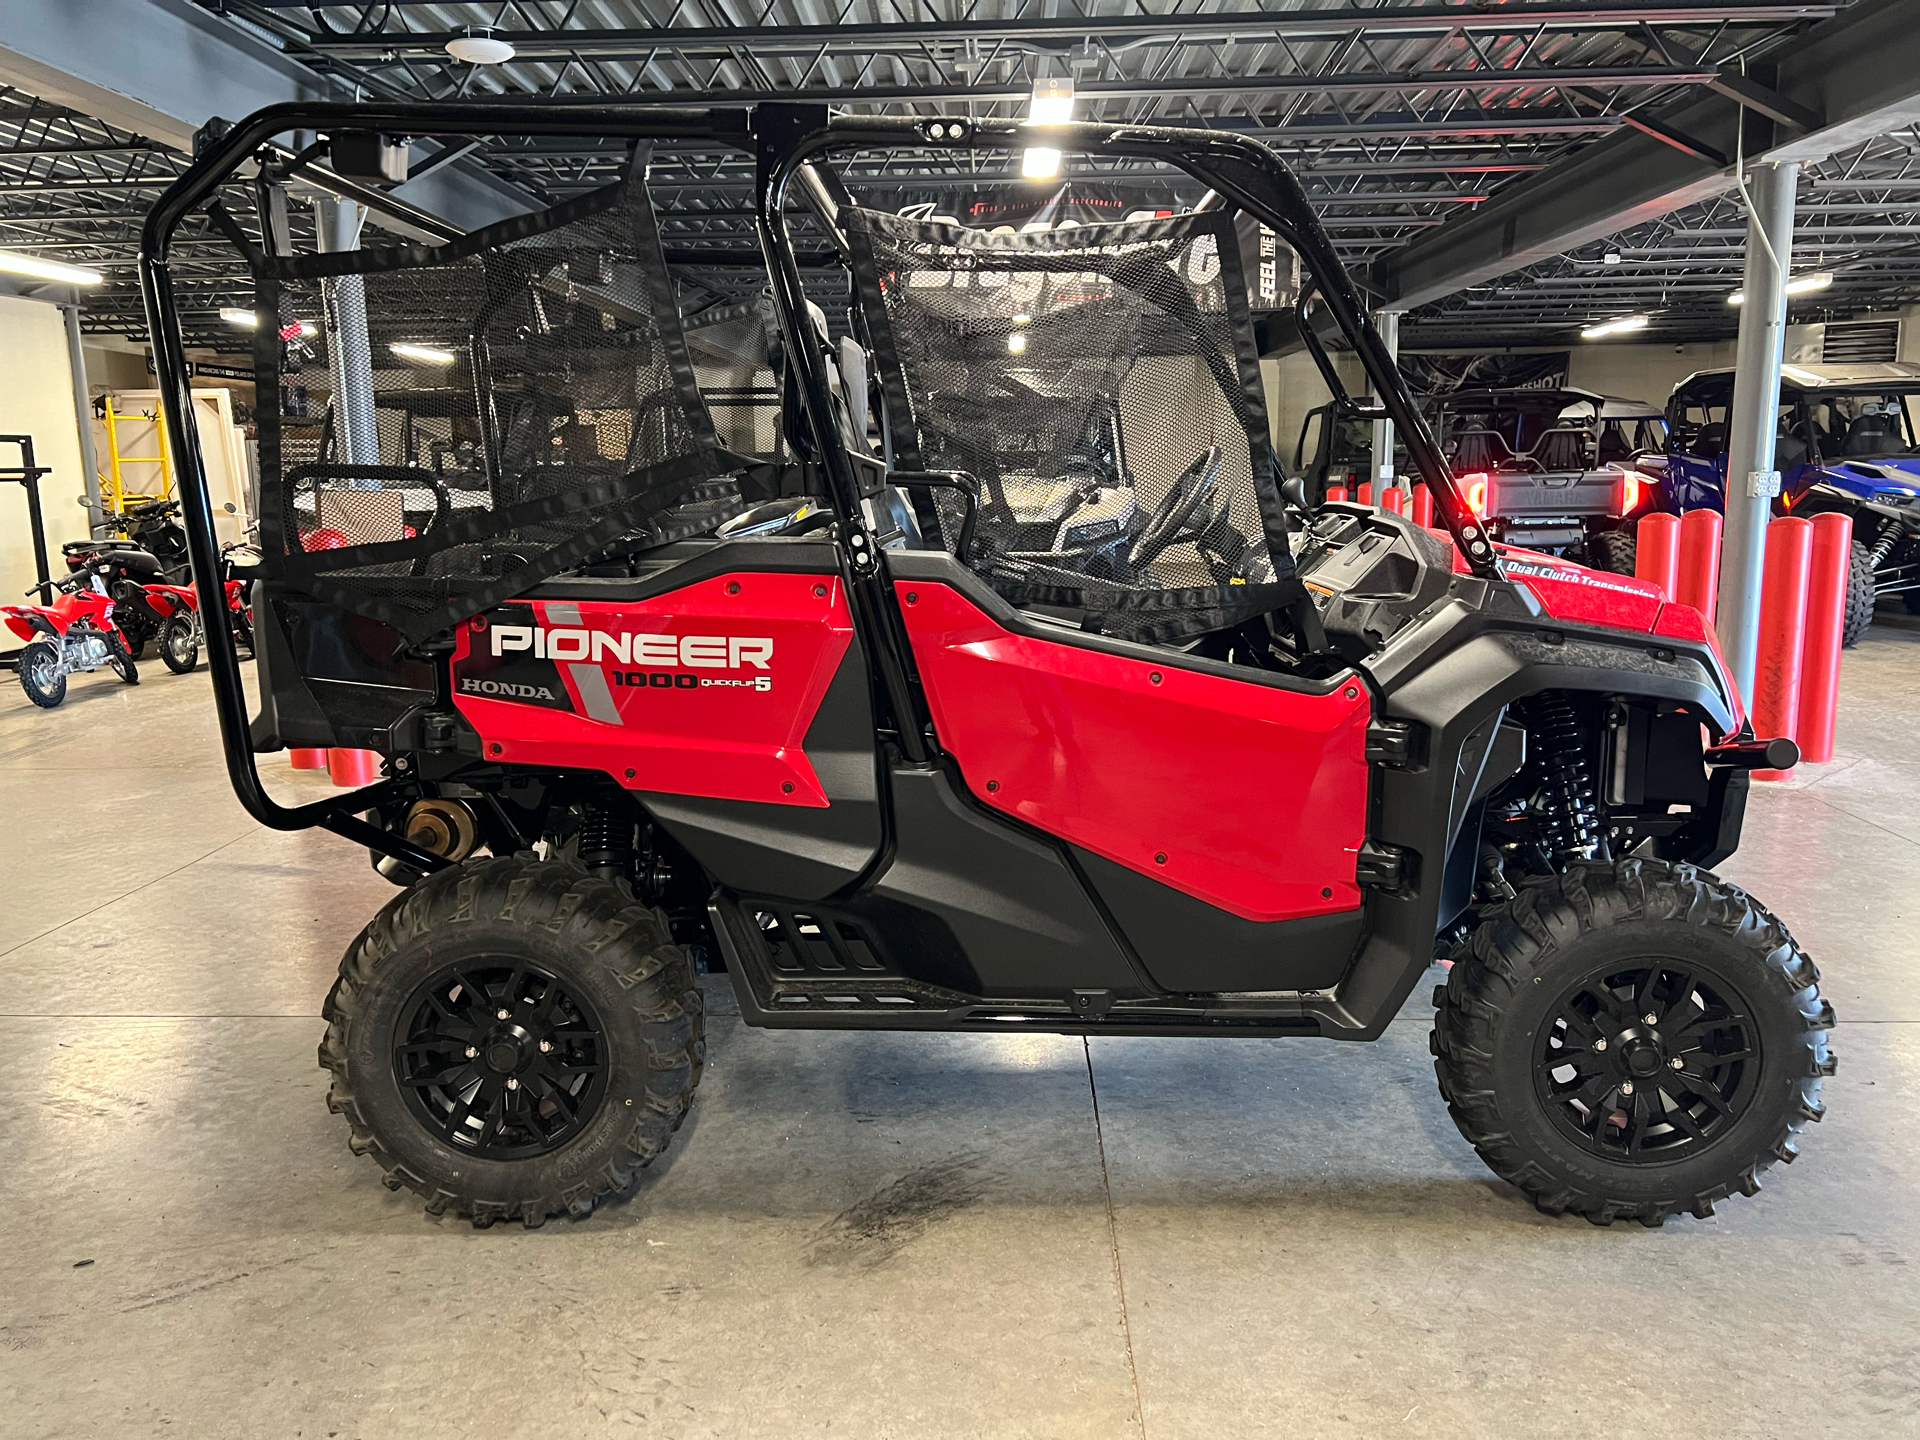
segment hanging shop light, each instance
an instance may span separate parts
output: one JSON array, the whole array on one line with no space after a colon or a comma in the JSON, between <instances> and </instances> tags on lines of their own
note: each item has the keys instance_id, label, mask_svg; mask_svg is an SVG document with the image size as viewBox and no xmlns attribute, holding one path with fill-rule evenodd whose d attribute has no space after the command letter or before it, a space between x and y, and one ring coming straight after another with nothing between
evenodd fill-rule
<instances>
[{"instance_id":1,"label":"hanging shop light","mask_svg":"<svg viewBox=\"0 0 1920 1440\"><path fill-rule=\"evenodd\" d=\"M256 311L235 307L222 307L219 312L220 319L239 328L254 329L258 327L258 317ZM306 321L297 321L298 333L304 337L311 337L318 334L318 327L315 323Z\"/></svg>"},{"instance_id":2,"label":"hanging shop light","mask_svg":"<svg viewBox=\"0 0 1920 1440\"><path fill-rule=\"evenodd\" d=\"M1828 288L1835 281L1832 272L1813 272L1790 279L1784 287L1784 294L1790 297L1814 292ZM1727 298L1727 304L1738 306L1744 303L1744 290L1732 292Z\"/></svg>"},{"instance_id":3,"label":"hanging shop light","mask_svg":"<svg viewBox=\"0 0 1920 1440\"><path fill-rule=\"evenodd\" d=\"M1581 330L1580 337L1584 340L1594 340L1645 329L1649 323L1649 318L1643 314L1597 323Z\"/></svg>"},{"instance_id":4,"label":"hanging shop light","mask_svg":"<svg viewBox=\"0 0 1920 1440\"><path fill-rule=\"evenodd\" d=\"M408 343L392 343L389 348L393 354L402 358L421 363L441 365L452 363L458 358L453 351L433 346Z\"/></svg>"},{"instance_id":5,"label":"hanging shop light","mask_svg":"<svg viewBox=\"0 0 1920 1440\"><path fill-rule=\"evenodd\" d=\"M32 278L75 285L94 285L102 283L103 275L97 270L46 260L15 252L0 250L0 271Z\"/></svg>"},{"instance_id":6,"label":"hanging shop light","mask_svg":"<svg viewBox=\"0 0 1920 1440\"><path fill-rule=\"evenodd\" d=\"M1026 123L1030 125L1056 125L1071 122L1074 101L1074 84L1071 78L1036 79L1031 93L1029 111ZM1022 176L1029 179L1049 179L1059 174L1062 152L1055 148L1035 147L1024 150L1022 164Z\"/></svg>"}]
</instances>

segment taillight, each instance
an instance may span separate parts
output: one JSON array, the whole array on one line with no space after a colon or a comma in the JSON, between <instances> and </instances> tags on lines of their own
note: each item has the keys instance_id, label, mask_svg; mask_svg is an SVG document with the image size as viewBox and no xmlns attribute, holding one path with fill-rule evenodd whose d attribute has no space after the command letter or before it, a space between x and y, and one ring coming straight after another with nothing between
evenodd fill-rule
<instances>
[{"instance_id":1,"label":"taillight","mask_svg":"<svg viewBox=\"0 0 1920 1440\"><path fill-rule=\"evenodd\" d=\"M1485 474L1470 474L1463 477L1465 498L1470 509L1477 518L1484 520L1486 515L1489 483L1489 476Z\"/></svg>"},{"instance_id":2,"label":"taillight","mask_svg":"<svg viewBox=\"0 0 1920 1440\"><path fill-rule=\"evenodd\" d=\"M1643 496L1644 482L1641 476L1634 472L1628 471L1622 473L1618 482L1617 511L1620 516L1627 516L1639 507Z\"/></svg>"}]
</instances>

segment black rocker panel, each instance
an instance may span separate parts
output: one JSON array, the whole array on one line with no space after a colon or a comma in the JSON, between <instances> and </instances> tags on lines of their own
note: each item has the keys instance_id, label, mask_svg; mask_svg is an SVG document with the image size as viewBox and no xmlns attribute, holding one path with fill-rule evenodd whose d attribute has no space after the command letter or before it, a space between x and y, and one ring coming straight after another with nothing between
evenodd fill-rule
<instances>
[{"instance_id":1,"label":"black rocker panel","mask_svg":"<svg viewBox=\"0 0 1920 1440\"><path fill-rule=\"evenodd\" d=\"M1249 921L1076 846L1072 855L1153 980L1172 993L1197 994L1322 990L1335 987L1351 962L1363 930L1363 910L1274 922Z\"/></svg>"},{"instance_id":2,"label":"black rocker panel","mask_svg":"<svg viewBox=\"0 0 1920 1440\"><path fill-rule=\"evenodd\" d=\"M896 848L886 871L851 904L879 923L898 927L901 915L918 911L941 922L959 943L983 997L1060 997L1076 988L1112 990L1116 995L1137 995L1145 990L1060 849L979 811L960 798L946 772L897 768L891 776ZM893 945L911 967L912 945ZM951 984L951 967L941 976L916 977Z\"/></svg>"},{"instance_id":3,"label":"black rocker panel","mask_svg":"<svg viewBox=\"0 0 1920 1440\"><path fill-rule=\"evenodd\" d=\"M698 861L713 881L737 892L802 901L818 901L851 883L870 865L881 844L883 832L867 661L857 638L850 645L808 729L802 746L831 803L823 809L647 792L641 796L650 814Z\"/></svg>"}]
</instances>

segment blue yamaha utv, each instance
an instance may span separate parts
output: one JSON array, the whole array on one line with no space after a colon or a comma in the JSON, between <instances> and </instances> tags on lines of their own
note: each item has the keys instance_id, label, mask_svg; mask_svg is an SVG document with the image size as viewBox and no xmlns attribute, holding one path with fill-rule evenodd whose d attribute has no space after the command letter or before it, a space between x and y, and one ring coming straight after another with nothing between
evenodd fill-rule
<instances>
[{"instance_id":1,"label":"blue yamaha utv","mask_svg":"<svg viewBox=\"0 0 1920 1440\"><path fill-rule=\"evenodd\" d=\"M1910 612L1920 613L1920 435L1910 406L1920 405L1920 364L1892 362L1844 365L1787 364L1782 367L1775 462L1781 481L1775 513L1803 516L1836 510L1853 518L1853 546L1843 643L1852 647L1870 626L1877 598L1898 593ZM1733 388L1732 370L1698 371L1675 388L1667 407L1669 437L1665 456L1642 456L1637 464L1662 477L1661 503L1676 514L1702 507L1723 510L1727 467L1727 423Z\"/></svg>"}]
</instances>

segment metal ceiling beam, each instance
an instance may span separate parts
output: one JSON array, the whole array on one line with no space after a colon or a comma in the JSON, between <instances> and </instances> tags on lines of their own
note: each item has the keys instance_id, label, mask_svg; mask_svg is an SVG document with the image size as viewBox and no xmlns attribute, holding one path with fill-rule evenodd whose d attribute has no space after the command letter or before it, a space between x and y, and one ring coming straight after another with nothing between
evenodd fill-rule
<instances>
[{"instance_id":1,"label":"metal ceiling beam","mask_svg":"<svg viewBox=\"0 0 1920 1440\"><path fill-rule=\"evenodd\" d=\"M1731 170L1638 131L1627 131L1590 146L1538 176L1506 189L1472 215L1457 218L1376 265L1376 281L1398 306L1414 308L1723 193L1734 187ZM1792 102L1826 116L1826 126L1767 151L1767 158L1815 160L1920 121L1920 27L1914 26L1911 0L1864 0L1781 51L1774 90ZM1662 113L1657 120L1715 150L1733 155L1743 110L1719 95L1710 95Z\"/></svg>"},{"instance_id":2,"label":"metal ceiling beam","mask_svg":"<svg viewBox=\"0 0 1920 1440\"><path fill-rule=\"evenodd\" d=\"M1534 29L1627 29L1642 25L1775 24L1829 17L1841 7L1835 4L1781 4L1766 0L1684 0L1662 4L1595 2L1580 4L1518 4L1472 8L1431 4L1390 8L1332 7L1286 11L1222 11L1152 15L1020 17L1006 19L909 21L826 25L687 25L641 29L493 30L496 37L514 44L522 57L565 59L570 53L604 59L604 45L721 51L736 47L765 56L785 50L810 55L821 48L867 52L890 46L982 41L992 44L1080 43L1089 39L1125 43L1156 37L1198 41L1235 39L1341 37L1350 33L1420 35L1465 31L1527 34ZM309 42L315 51L337 56L437 55L463 31L434 31L337 38L317 36ZM308 0L251 0L260 10L308 10Z\"/></svg>"}]
</instances>

